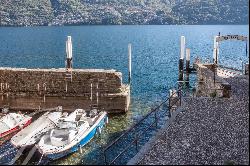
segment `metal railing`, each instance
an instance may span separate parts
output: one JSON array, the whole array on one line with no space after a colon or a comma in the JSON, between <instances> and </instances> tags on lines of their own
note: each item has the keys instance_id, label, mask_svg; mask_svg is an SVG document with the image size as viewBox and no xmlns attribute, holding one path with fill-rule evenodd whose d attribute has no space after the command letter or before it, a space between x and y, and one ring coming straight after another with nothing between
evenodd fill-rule
<instances>
[{"instance_id":1,"label":"metal railing","mask_svg":"<svg viewBox=\"0 0 250 166\"><path fill-rule=\"evenodd\" d=\"M181 102L182 90L180 87L177 91L170 96L164 101L154 109L151 111L130 128L127 130L116 139L110 144L106 147L105 147L103 152L105 164L108 165L114 164L117 159L119 158L128 151L128 149L134 145L135 145L137 153L139 150L139 144L138 146L139 140L143 137L141 136L145 133L153 126L157 127L159 119L157 116L157 112L159 111L161 106L162 106L169 101L168 108L166 111L169 110L179 101L181 106ZM145 128L142 132L138 134L139 133L134 134L136 135L132 141L128 143L126 148L125 148L117 155L112 159L108 161L107 155L107 151L113 147L118 144L118 142L122 140L123 138L127 136L137 127L152 114L154 114L154 121ZM178 100L176 100L172 103L170 105L170 100L175 94L179 94L177 96ZM168 115L169 117L171 116L170 111ZM165 110L164 112L165 114Z\"/></svg>"}]
</instances>

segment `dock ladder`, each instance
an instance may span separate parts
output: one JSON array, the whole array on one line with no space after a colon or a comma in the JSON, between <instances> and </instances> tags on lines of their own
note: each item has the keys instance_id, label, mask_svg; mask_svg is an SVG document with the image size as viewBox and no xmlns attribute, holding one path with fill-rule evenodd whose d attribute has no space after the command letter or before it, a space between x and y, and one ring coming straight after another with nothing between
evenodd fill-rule
<instances>
[{"instance_id":1,"label":"dock ladder","mask_svg":"<svg viewBox=\"0 0 250 166\"><path fill-rule=\"evenodd\" d=\"M72 83L72 69L66 69L65 76L65 80L70 80Z\"/></svg>"}]
</instances>

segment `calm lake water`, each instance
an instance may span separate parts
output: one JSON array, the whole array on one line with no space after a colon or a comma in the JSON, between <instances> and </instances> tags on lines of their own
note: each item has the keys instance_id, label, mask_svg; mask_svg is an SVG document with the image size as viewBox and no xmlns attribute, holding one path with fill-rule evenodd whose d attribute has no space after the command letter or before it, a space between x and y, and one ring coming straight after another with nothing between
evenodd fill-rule
<instances>
[{"instance_id":1,"label":"calm lake water","mask_svg":"<svg viewBox=\"0 0 250 166\"><path fill-rule=\"evenodd\" d=\"M65 42L68 35L72 35L73 45L73 68L92 68L115 69L123 73L123 82L127 84L128 76L128 67L127 48L128 43L132 43L132 90L131 109L127 114L111 117L109 125L105 128L103 136L94 138L83 150L83 153L77 152L62 159L56 161L51 164L81 164L102 163L97 157L102 146L104 146L117 136L123 131L130 127L132 123L138 119L166 98L169 89L175 85L178 78L178 68L180 36L184 35L186 38L186 47L191 49L191 63L196 56L202 57L203 60L207 59L212 61L213 49L213 36L217 35L219 32L223 35L231 34L248 35L248 25L213 25L177 26L173 25L169 26L158 26L151 25L147 26L76 26L54 27L26 27L20 28L0 27L0 66L5 67L44 68L63 68L65 59ZM241 69L241 63L240 58L244 61L248 61L246 54L246 43L238 41L226 41L220 43L219 59L219 63Z\"/></svg>"}]
</instances>

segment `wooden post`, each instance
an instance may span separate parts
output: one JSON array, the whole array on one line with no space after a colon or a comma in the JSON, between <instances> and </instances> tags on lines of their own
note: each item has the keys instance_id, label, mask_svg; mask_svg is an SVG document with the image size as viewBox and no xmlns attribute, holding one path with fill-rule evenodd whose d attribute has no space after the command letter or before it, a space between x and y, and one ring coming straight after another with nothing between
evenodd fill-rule
<instances>
[{"instance_id":1,"label":"wooden post","mask_svg":"<svg viewBox=\"0 0 250 166\"><path fill-rule=\"evenodd\" d=\"M188 47L186 50L186 85L189 85L189 80L190 66L190 50Z\"/></svg>"},{"instance_id":2,"label":"wooden post","mask_svg":"<svg viewBox=\"0 0 250 166\"><path fill-rule=\"evenodd\" d=\"M131 72L132 68L131 57L132 56L131 49L131 45L129 42L128 47L128 57L129 63L128 61L129 65L128 63L129 72L128 81L130 85L131 83Z\"/></svg>"},{"instance_id":3,"label":"wooden post","mask_svg":"<svg viewBox=\"0 0 250 166\"><path fill-rule=\"evenodd\" d=\"M183 81L183 72L184 62L185 48L185 37L183 36L181 36L181 43L180 52L179 67L179 81Z\"/></svg>"}]
</instances>

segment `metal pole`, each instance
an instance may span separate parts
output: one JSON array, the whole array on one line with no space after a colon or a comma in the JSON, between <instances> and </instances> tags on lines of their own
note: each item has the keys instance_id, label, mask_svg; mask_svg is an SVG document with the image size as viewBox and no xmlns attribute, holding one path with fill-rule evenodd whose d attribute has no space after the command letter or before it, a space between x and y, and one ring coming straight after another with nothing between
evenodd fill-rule
<instances>
[{"instance_id":1,"label":"metal pole","mask_svg":"<svg viewBox=\"0 0 250 166\"><path fill-rule=\"evenodd\" d=\"M172 95L171 92L172 90L170 88L169 95L169 103L168 107L169 111L169 117L171 117L171 105L170 104L172 103L170 103Z\"/></svg>"},{"instance_id":2,"label":"metal pole","mask_svg":"<svg viewBox=\"0 0 250 166\"><path fill-rule=\"evenodd\" d=\"M157 128L157 119L158 121L157 116L157 111L155 111L155 123Z\"/></svg>"},{"instance_id":3,"label":"metal pole","mask_svg":"<svg viewBox=\"0 0 250 166\"><path fill-rule=\"evenodd\" d=\"M244 60L240 59L242 67L242 74L244 74L244 66L243 61Z\"/></svg>"},{"instance_id":4,"label":"metal pole","mask_svg":"<svg viewBox=\"0 0 250 166\"><path fill-rule=\"evenodd\" d=\"M218 46L219 46L217 41L217 37L219 36L214 36L214 46L213 59L214 63L217 64L218 62Z\"/></svg>"},{"instance_id":5,"label":"metal pole","mask_svg":"<svg viewBox=\"0 0 250 166\"><path fill-rule=\"evenodd\" d=\"M138 151L138 135L136 135L136 141L135 139L136 148L137 153Z\"/></svg>"},{"instance_id":6,"label":"metal pole","mask_svg":"<svg viewBox=\"0 0 250 166\"><path fill-rule=\"evenodd\" d=\"M215 86L215 72L216 64L213 65L214 77L214 88Z\"/></svg>"},{"instance_id":7,"label":"metal pole","mask_svg":"<svg viewBox=\"0 0 250 166\"><path fill-rule=\"evenodd\" d=\"M248 43L247 45L248 40L246 40L246 56L247 58L248 50Z\"/></svg>"},{"instance_id":8,"label":"metal pole","mask_svg":"<svg viewBox=\"0 0 250 166\"><path fill-rule=\"evenodd\" d=\"M91 84L91 98L90 96L91 102L91 108L92 110L92 106L93 102L92 104L93 97L92 92L92 82Z\"/></svg>"},{"instance_id":9,"label":"metal pole","mask_svg":"<svg viewBox=\"0 0 250 166\"><path fill-rule=\"evenodd\" d=\"M103 152L104 154L104 159L105 165L108 165L107 159L105 151Z\"/></svg>"},{"instance_id":10,"label":"metal pole","mask_svg":"<svg viewBox=\"0 0 250 166\"><path fill-rule=\"evenodd\" d=\"M181 106L182 94L182 89L180 89L180 106Z\"/></svg>"},{"instance_id":11,"label":"metal pole","mask_svg":"<svg viewBox=\"0 0 250 166\"><path fill-rule=\"evenodd\" d=\"M96 87L97 89L96 97L97 95L97 108L99 104L99 95L98 88L99 90L99 85L98 82Z\"/></svg>"},{"instance_id":12,"label":"metal pole","mask_svg":"<svg viewBox=\"0 0 250 166\"><path fill-rule=\"evenodd\" d=\"M97 106L98 108L99 101L98 97L99 97L98 91L96 95L97 97Z\"/></svg>"},{"instance_id":13,"label":"metal pole","mask_svg":"<svg viewBox=\"0 0 250 166\"><path fill-rule=\"evenodd\" d=\"M68 89L67 86L67 80L65 85L66 87L65 86L66 94Z\"/></svg>"}]
</instances>

